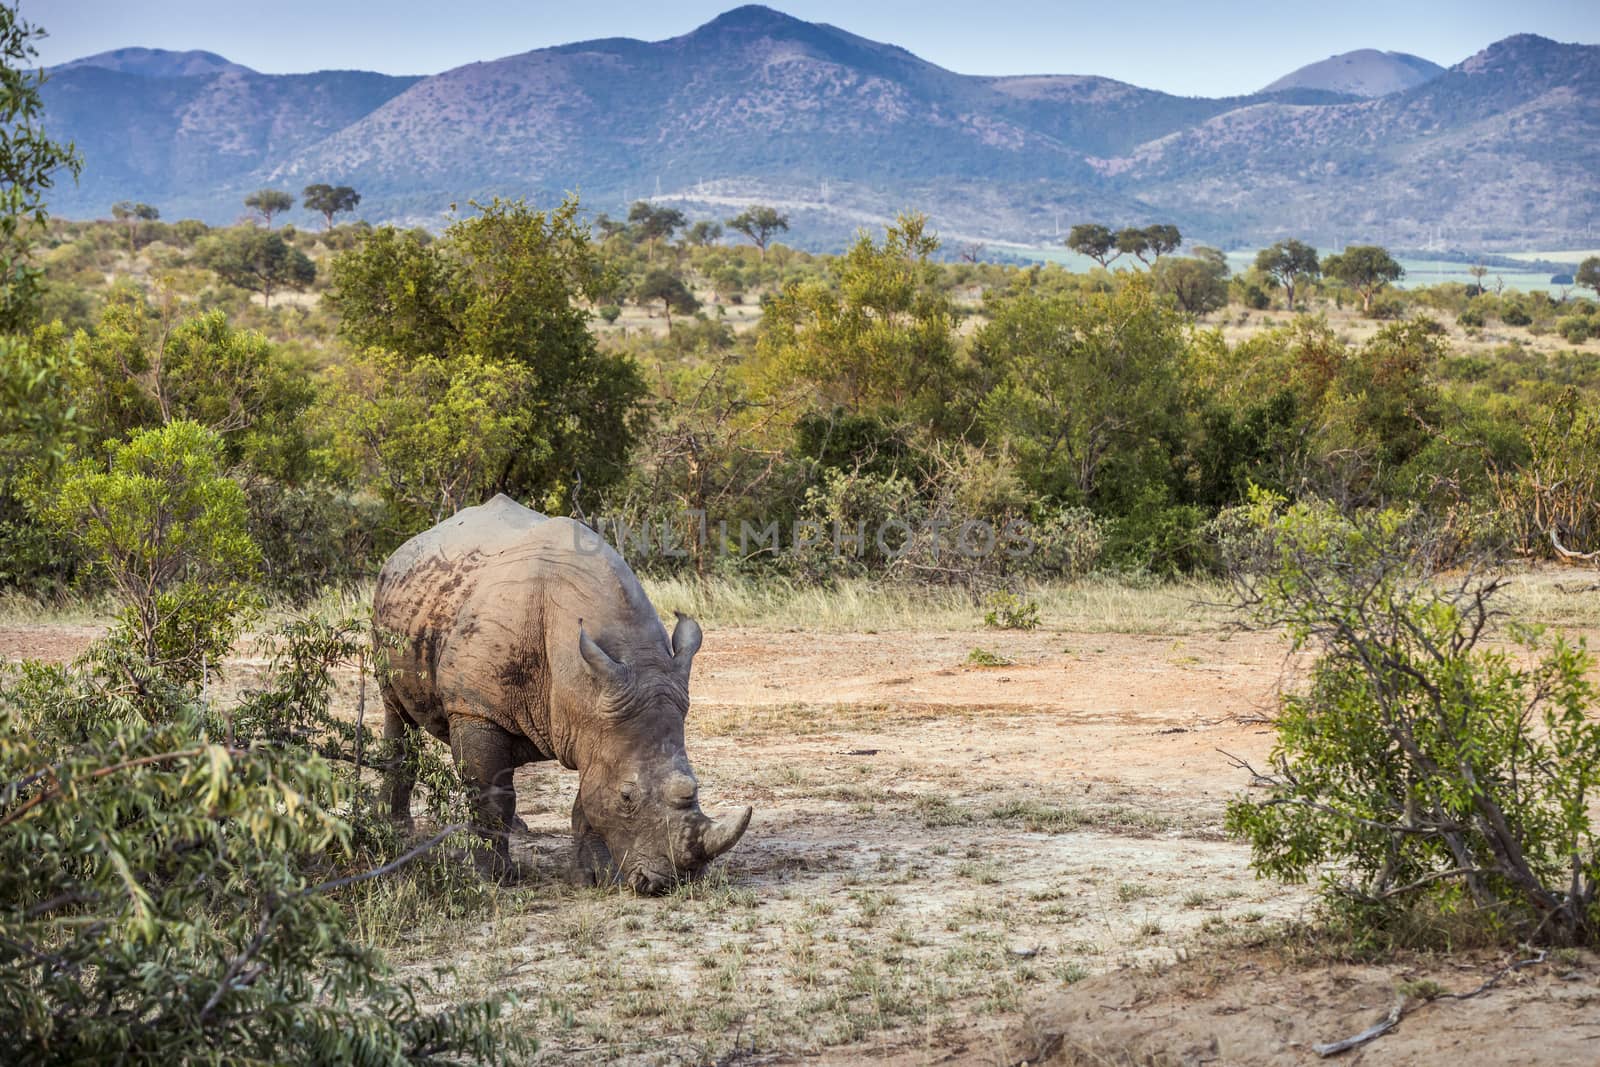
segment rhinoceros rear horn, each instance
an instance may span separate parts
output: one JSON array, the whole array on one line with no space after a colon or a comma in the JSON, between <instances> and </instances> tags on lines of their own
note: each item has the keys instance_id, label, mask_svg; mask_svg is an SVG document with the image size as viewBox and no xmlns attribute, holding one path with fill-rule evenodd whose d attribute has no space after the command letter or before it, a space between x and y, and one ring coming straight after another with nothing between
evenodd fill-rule
<instances>
[{"instance_id":1,"label":"rhinoceros rear horn","mask_svg":"<svg viewBox=\"0 0 1600 1067\"><path fill-rule=\"evenodd\" d=\"M702 642L703 634L700 626L694 619L681 612L675 612L677 622L672 635L671 643L674 660L680 670L687 674L690 665Z\"/></svg>"},{"instance_id":2,"label":"rhinoceros rear horn","mask_svg":"<svg viewBox=\"0 0 1600 1067\"><path fill-rule=\"evenodd\" d=\"M726 816L711 821L702 834L703 863L709 863L725 853L735 846L747 828L753 813L752 807L746 806L739 816Z\"/></svg>"},{"instance_id":3,"label":"rhinoceros rear horn","mask_svg":"<svg viewBox=\"0 0 1600 1067\"><path fill-rule=\"evenodd\" d=\"M592 676L606 689L614 691L627 688L630 678L630 672L626 665L612 658L595 642L589 637L580 619L579 647L581 655Z\"/></svg>"}]
</instances>

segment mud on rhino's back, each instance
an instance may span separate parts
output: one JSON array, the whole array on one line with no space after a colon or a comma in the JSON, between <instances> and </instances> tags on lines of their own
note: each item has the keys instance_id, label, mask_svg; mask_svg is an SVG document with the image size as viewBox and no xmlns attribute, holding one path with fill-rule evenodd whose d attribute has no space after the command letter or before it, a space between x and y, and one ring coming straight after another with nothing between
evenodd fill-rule
<instances>
[{"instance_id":1,"label":"mud on rhino's back","mask_svg":"<svg viewBox=\"0 0 1600 1067\"><path fill-rule=\"evenodd\" d=\"M485 561L526 543L530 531L547 517L500 494L484 505L466 508L406 542L389 558L379 573L374 600L374 628L395 643L389 650L389 664L395 689L413 713L423 717L436 696L432 690L440 644L454 624L467 597L473 592L475 575Z\"/></svg>"}]
</instances>

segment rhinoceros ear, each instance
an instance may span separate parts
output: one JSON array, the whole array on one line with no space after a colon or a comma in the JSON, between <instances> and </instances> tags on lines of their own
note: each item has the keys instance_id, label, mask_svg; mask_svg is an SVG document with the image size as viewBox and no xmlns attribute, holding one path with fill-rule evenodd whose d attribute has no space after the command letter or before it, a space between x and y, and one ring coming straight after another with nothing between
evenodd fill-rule
<instances>
[{"instance_id":1,"label":"rhinoceros ear","mask_svg":"<svg viewBox=\"0 0 1600 1067\"><path fill-rule=\"evenodd\" d=\"M614 691L624 689L628 686L630 678L629 668L624 664L611 658L600 646L590 638L580 620L579 646L581 655L591 675L607 690Z\"/></svg>"},{"instance_id":2,"label":"rhinoceros ear","mask_svg":"<svg viewBox=\"0 0 1600 1067\"><path fill-rule=\"evenodd\" d=\"M675 662L682 673L687 674L693 658L701 645L703 636L701 628L695 620L681 612L675 612L677 622L672 635L672 649Z\"/></svg>"}]
</instances>

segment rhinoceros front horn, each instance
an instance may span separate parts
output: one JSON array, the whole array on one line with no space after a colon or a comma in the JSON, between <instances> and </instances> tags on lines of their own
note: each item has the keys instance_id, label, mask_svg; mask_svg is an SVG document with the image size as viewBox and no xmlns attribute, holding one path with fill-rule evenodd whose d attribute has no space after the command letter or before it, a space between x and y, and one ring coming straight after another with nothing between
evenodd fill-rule
<instances>
[{"instance_id":1,"label":"rhinoceros front horn","mask_svg":"<svg viewBox=\"0 0 1600 1067\"><path fill-rule=\"evenodd\" d=\"M711 821L702 834L703 863L708 864L734 847L747 829L754 810L747 805L739 816L726 816Z\"/></svg>"}]
</instances>

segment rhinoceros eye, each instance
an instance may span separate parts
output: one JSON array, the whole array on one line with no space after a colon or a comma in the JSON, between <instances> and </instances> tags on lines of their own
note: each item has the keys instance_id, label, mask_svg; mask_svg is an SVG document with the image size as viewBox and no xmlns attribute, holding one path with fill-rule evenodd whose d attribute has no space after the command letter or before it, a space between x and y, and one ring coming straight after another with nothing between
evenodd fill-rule
<instances>
[{"instance_id":1,"label":"rhinoceros eye","mask_svg":"<svg viewBox=\"0 0 1600 1067\"><path fill-rule=\"evenodd\" d=\"M631 807L635 804L637 797L637 786L633 783L625 783L620 787L619 792L621 800L624 806Z\"/></svg>"}]
</instances>

